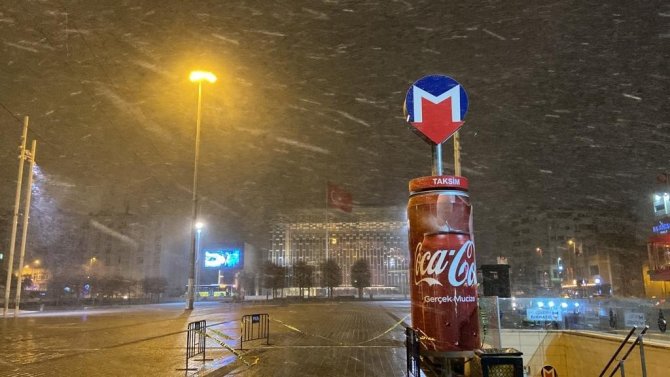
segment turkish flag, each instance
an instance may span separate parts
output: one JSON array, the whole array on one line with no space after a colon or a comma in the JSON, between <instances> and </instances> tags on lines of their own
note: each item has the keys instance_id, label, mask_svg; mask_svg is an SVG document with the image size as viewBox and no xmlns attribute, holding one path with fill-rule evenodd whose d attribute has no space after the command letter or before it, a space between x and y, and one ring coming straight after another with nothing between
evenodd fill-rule
<instances>
[{"instance_id":1,"label":"turkish flag","mask_svg":"<svg viewBox=\"0 0 670 377\"><path fill-rule=\"evenodd\" d=\"M328 183L327 192L327 196L328 206L332 208L337 208L345 212L352 212L352 196L350 193L334 184Z\"/></svg>"}]
</instances>

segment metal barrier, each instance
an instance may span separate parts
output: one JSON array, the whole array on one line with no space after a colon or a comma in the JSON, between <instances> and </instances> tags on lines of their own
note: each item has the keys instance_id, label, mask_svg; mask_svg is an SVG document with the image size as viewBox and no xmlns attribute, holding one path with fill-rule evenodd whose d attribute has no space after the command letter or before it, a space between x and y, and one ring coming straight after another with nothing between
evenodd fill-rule
<instances>
[{"instance_id":1,"label":"metal barrier","mask_svg":"<svg viewBox=\"0 0 670 377\"><path fill-rule=\"evenodd\" d=\"M192 371L198 368L189 368L189 359L202 354L202 359L196 360L204 363L206 361L210 361L213 359L206 359L206 320L202 320L189 323L187 331L187 339L185 361L185 368L176 370Z\"/></svg>"},{"instance_id":2,"label":"metal barrier","mask_svg":"<svg viewBox=\"0 0 670 377\"><path fill-rule=\"evenodd\" d=\"M406 339L405 343L406 347L407 375L409 377L418 377L421 375L420 366L420 341L418 333L415 329L408 327L405 329Z\"/></svg>"},{"instance_id":3,"label":"metal barrier","mask_svg":"<svg viewBox=\"0 0 670 377\"><path fill-rule=\"evenodd\" d=\"M243 342L248 341L263 339L267 339L265 343L269 345L269 314L252 314L250 315L244 315L241 320L240 350L243 350Z\"/></svg>"}]
</instances>

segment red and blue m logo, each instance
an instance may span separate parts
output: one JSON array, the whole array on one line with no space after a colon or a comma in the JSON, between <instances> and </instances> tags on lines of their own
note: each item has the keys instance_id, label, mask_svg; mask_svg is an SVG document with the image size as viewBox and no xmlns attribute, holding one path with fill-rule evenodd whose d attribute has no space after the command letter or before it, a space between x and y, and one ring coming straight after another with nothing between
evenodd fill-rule
<instances>
[{"instance_id":1,"label":"red and blue m logo","mask_svg":"<svg viewBox=\"0 0 670 377\"><path fill-rule=\"evenodd\" d=\"M458 82L447 76L431 75L416 81L408 91L405 100L405 111L407 120L422 137L435 144L441 144L454 134L462 125L468 106L468 101L466 92Z\"/></svg>"}]
</instances>

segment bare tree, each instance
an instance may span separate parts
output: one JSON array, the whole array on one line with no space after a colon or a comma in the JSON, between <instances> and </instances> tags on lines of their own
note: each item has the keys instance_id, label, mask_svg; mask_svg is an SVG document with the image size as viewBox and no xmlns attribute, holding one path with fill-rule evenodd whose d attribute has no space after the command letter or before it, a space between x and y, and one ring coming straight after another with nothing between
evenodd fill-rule
<instances>
[{"instance_id":1,"label":"bare tree","mask_svg":"<svg viewBox=\"0 0 670 377\"><path fill-rule=\"evenodd\" d=\"M285 287L286 270L283 266L279 266L269 261L266 261L263 266L263 286L268 289L272 289L273 298L275 298L277 294L277 290Z\"/></svg>"},{"instance_id":2,"label":"bare tree","mask_svg":"<svg viewBox=\"0 0 670 377\"><path fill-rule=\"evenodd\" d=\"M342 282L341 269L340 267L334 259L327 259L321 266L322 275L323 279L323 285L329 289L329 297L333 298L333 288L341 285Z\"/></svg>"},{"instance_id":3,"label":"bare tree","mask_svg":"<svg viewBox=\"0 0 670 377\"><path fill-rule=\"evenodd\" d=\"M149 300L151 301L160 302L160 295L166 291L168 284L166 278L162 277L148 277L143 279L141 283L143 292L149 295Z\"/></svg>"},{"instance_id":4,"label":"bare tree","mask_svg":"<svg viewBox=\"0 0 670 377\"><path fill-rule=\"evenodd\" d=\"M310 289L313 285L313 268L304 261L298 261L293 267L293 271L294 275L295 283L298 287L300 291L300 296L303 297L303 290L306 288Z\"/></svg>"},{"instance_id":5,"label":"bare tree","mask_svg":"<svg viewBox=\"0 0 670 377\"><path fill-rule=\"evenodd\" d=\"M362 298L363 289L370 286L371 282L371 274L369 264L367 260L363 259L359 259L352 265L351 272L351 285L358 289L359 299Z\"/></svg>"}]
</instances>

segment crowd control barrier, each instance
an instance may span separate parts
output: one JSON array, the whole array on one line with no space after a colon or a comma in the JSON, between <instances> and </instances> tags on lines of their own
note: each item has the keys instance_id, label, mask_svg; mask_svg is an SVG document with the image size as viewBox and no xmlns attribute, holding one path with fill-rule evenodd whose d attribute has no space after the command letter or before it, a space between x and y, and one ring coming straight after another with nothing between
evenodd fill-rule
<instances>
[{"instance_id":1,"label":"crowd control barrier","mask_svg":"<svg viewBox=\"0 0 670 377\"><path fill-rule=\"evenodd\" d=\"M406 347L407 373L407 377L420 377L421 373L420 368L420 342L418 332L412 328L408 327L405 329L406 339L405 343Z\"/></svg>"},{"instance_id":2,"label":"crowd control barrier","mask_svg":"<svg viewBox=\"0 0 670 377\"><path fill-rule=\"evenodd\" d=\"M269 344L269 314L252 314L250 315L244 315L241 320L240 350L244 350L243 345L245 341L250 341L262 339L266 339L266 344Z\"/></svg>"},{"instance_id":3,"label":"crowd control barrier","mask_svg":"<svg viewBox=\"0 0 670 377\"><path fill-rule=\"evenodd\" d=\"M198 321L192 322L188 324L185 363L185 369L176 369L179 370L190 371L199 370L196 368L189 368L189 359L202 354L202 359L195 360L203 362L213 360L211 359L206 359L206 321L204 320Z\"/></svg>"}]
</instances>

